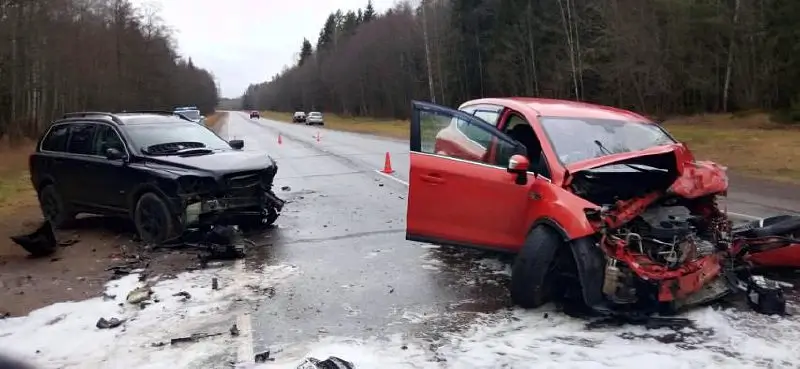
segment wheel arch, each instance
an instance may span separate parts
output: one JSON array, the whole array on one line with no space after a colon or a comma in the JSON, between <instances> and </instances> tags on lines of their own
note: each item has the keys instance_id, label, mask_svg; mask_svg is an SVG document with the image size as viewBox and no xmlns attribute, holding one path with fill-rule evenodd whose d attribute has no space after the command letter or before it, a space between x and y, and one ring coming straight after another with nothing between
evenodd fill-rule
<instances>
[{"instance_id":1,"label":"wheel arch","mask_svg":"<svg viewBox=\"0 0 800 369\"><path fill-rule=\"evenodd\" d=\"M605 255L602 251L596 244L596 240L594 234L589 235L576 238L571 237L568 231L555 219L548 217L541 217L532 223L528 233L533 231L536 227L543 226L555 231L561 237L564 247L568 247L575 262L575 264L582 289L583 299L587 306L591 307L601 305L604 299L602 292L602 286L605 269Z\"/></svg>"}]
</instances>

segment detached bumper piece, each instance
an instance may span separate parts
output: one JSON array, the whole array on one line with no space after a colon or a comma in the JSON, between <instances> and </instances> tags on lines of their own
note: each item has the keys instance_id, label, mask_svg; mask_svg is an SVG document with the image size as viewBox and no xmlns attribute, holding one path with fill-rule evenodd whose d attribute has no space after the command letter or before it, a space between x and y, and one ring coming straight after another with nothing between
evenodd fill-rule
<instances>
[{"instance_id":1,"label":"detached bumper piece","mask_svg":"<svg viewBox=\"0 0 800 369\"><path fill-rule=\"evenodd\" d=\"M786 301L781 286L774 281L767 279L762 276L751 276L746 282L746 297L748 305L755 311L767 315L787 315L786 306Z\"/></svg>"}]
</instances>

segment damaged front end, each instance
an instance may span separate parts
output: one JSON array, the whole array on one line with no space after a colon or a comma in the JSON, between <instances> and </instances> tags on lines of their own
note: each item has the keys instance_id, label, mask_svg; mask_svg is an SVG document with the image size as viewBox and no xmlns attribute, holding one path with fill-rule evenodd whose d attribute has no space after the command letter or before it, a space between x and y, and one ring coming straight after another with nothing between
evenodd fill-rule
<instances>
[{"instance_id":1,"label":"damaged front end","mask_svg":"<svg viewBox=\"0 0 800 369\"><path fill-rule=\"evenodd\" d=\"M634 312L638 314L672 314L685 307L709 303L735 293L759 290L765 296L776 294L775 289L765 287L749 275L749 269L734 250L731 233L732 225L727 216L717 205L716 197L727 193L728 181L725 169L711 162L678 161L673 151L634 159L612 165L576 173L571 184L574 193L601 206L583 210L596 232L596 243L603 252L605 265L601 287L606 312ZM769 309L763 309L765 313L776 313L776 304L771 304ZM587 301L588 306L600 306L597 302Z\"/></svg>"},{"instance_id":2,"label":"damaged front end","mask_svg":"<svg viewBox=\"0 0 800 369\"><path fill-rule=\"evenodd\" d=\"M274 177L277 171L277 166L272 166L265 169L232 173L223 175L217 178L211 177L185 176L178 179L178 200L181 213L181 222L185 229L194 228L210 225L239 225L245 227L271 225L277 220L285 202L276 196L272 190Z\"/></svg>"}]
</instances>

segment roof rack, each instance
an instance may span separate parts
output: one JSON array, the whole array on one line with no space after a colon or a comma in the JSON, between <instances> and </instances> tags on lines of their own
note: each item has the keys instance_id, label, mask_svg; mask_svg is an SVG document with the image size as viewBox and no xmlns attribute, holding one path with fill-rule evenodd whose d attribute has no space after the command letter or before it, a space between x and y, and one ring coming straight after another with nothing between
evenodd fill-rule
<instances>
[{"instance_id":1,"label":"roof rack","mask_svg":"<svg viewBox=\"0 0 800 369\"><path fill-rule=\"evenodd\" d=\"M123 111L123 113L132 113L153 114L160 115L177 116L182 119L189 121L191 121L192 120L178 112L177 112L162 110L136 110L132 111Z\"/></svg>"},{"instance_id":2,"label":"roof rack","mask_svg":"<svg viewBox=\"0 0 800 369\"><path fill-rule=\"evenodd\" d=\"M62 119L76 118L80 118L90 116L104 116L109 118L113 121L118 124L123 124L123 122L115 115L113 113L105 112L85 111L87 112L75 112L65 113L62 117Z\"/></svg>"}]
</instances>

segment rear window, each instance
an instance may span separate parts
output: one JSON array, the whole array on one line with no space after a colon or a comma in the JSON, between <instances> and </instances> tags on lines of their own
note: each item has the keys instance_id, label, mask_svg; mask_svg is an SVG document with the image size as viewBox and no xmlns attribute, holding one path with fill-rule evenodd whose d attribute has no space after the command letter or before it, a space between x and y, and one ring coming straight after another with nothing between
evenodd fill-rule
<instances>
[{"instance_id":1,"label":"rear window","mask_svg":"<svg viewBox=\"0 0 800 369\"><path fill-rule=\"evenodd\" d=\"M319 112L311 112L310 111L309 116L313 116L318 117L323 115Z\"/></svg>"},{"instance_id":2,"label":"rear window","mask_svg":"<svg viewBox=\"0 0 800 369\"><path fill-rule=\"evenodd\" d=\"M65 124L61 124L52 128L47 135L42 141L41 150L48 151L62 152L66 151L67 141L69 129L69 125Z\"/></svg>"},{"instance_id":3,"label":"rear window","mask_svg":"<svg viewBox=\"0 0 800 369\"><path fill-rule=\"evenodd\" d=\"M195 120L200 118L201 114L199 110L181 110L176 112L187 117L191 119Z\"/></svg>"}]
</instances>

